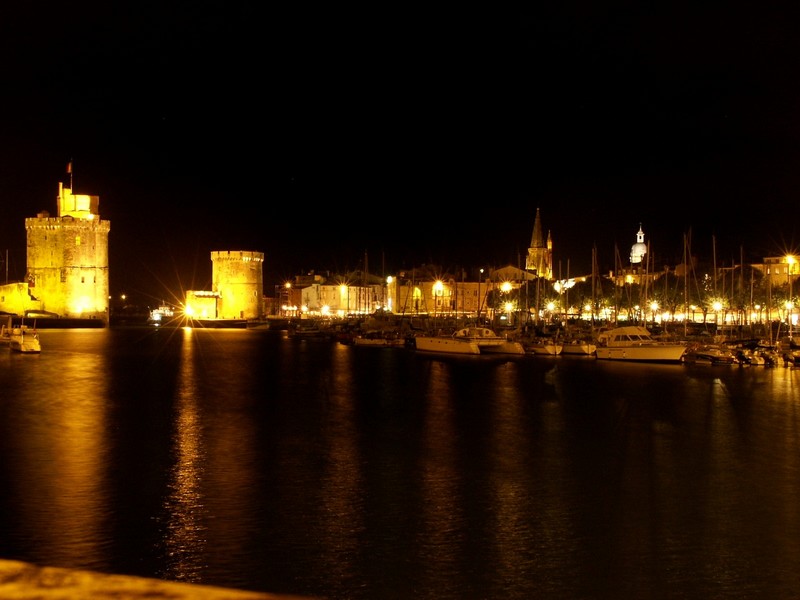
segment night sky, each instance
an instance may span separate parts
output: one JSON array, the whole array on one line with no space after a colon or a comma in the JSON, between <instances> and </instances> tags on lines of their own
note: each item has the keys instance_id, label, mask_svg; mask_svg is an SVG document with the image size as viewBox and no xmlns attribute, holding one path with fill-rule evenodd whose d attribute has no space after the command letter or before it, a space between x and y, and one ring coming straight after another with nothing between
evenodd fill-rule
<instances>
[{"instance_id":1,"label":"night sky","mask_svg":"<svg viewBox=\"0 0 800 600\"><path fill-rule=\"evenodd\" d=\"M360 268L367 254L370 272L391 273L427 262L451 271L524 263L537 207L554 242L555 270L565 276L589 273L594 245L601 270L613 269L615 247L625 260L641 224L656 260L672 264L681 261L684 236L691 234L692 253L727 264L797 251L800 187L800 39L795 5L719 3L715 8L675 2L659 9L636 2L531 3L527 9L408 10L404 4L374 7L273 7L269 2L125 2L85 2L4 7L0 23L0 239L9 253L9 279L22 279L25 265L24 219L46 209L55 215L58 181L68 182L66 163L73 160L75 192L99 195L101 218L110 220L111 288L149 301L211 286L211 250L249 250L265 252L265 287L310 270L341 272Z\"/></svg>"}]
</instances>

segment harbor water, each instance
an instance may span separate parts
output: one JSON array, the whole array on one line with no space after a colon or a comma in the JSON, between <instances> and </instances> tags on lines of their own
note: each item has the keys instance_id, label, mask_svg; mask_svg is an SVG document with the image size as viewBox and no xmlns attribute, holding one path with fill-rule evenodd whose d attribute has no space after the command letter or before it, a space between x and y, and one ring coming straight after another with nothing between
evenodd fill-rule
<instances>
[{"instance_id":1,"label":"harbor water","mask_svg":"<svg viewBox=\"0 0 800 600\"><path fill-rule=\"evenodd\" d=\"M353 347L322 339L296 339L276 331L131 328L39 330L43 352L34 356L0 351L0 558L257 591L335 599L632 598L796 598L800 587L800 369L783 367L631 364L583 357L435 357L404 348Z\"/></svg>"}]
</instances>

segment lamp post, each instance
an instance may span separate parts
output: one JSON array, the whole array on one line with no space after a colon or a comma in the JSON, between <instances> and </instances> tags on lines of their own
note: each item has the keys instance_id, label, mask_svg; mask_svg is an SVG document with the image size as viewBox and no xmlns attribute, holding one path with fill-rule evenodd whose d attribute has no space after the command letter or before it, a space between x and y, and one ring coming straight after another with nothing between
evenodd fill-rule
<instances>
[{"instance_id":1,"label":"lamp post","mask_svg":"<svg viewBox=\"0 0 800 600\"><path fill-rule=\"evenodd\" d=\"M719 313L723 307L722 303L718 300L713 302L712 307L715 313L715 330L718 335L719 332Z\"/></svg>"},{"instance_id":2,"label":"lamp post","mask_svg":"<svg viewBox=\"0 0 800 600\"><path fill-rule=\"evenodd\" d=\"M793 334L792 314L793 306L792 281L791 274L793 270L793 266L796 261L793 255L787 255L786 259L787 261L788 298L786 306L788 310L788 337L791 341Z\"/></svg>"},{"instance_id":3,"label":"lamp post","mask_svg":"<svg viewBox=\"0 0 800 600\"><path fill-rule=\"evenodd\" d=\"M658 302L654 301L653 301L650 306L652 314L652 325L654 329L656 326L656 312L658 311L659 307L659 306Z\"/></svg>"},{"instance_id":4,"label":"lamp post","mask_svg":"<svg viewBox=\"0 0 800 600\"><path fill-rule=\"evenodd\" d=\"M291 291L292 286L291 282L288 281L284 283L284 292L285 302L281 305L284 312L284 316L289 316L290 311Z\"/></svg>"},{"instance_id":5,"label":"lamp post","mask_svg":"<svg viewBox=\"0 0 800 600\"><path fill-rule=\"evenodd\" d=\"M443 282L440 280L436 280L433 285L432 289L434 305L434 318L439 311L439 307L442 303L443 291Z\"/></svg>"},{"instance_id":6,"label":"lamp post","mask_svg":"<svg viewBox=\"0 0 800 600\"><path fill-rule=\"evenodd\" d=\"M479 271L478 292L478 302L479 304L477 310L477 319L478 325L480 322L480 315L482 306L481 287L481 280L483 276L484 270L482 267Z\"/></svg>"}]
</instances>

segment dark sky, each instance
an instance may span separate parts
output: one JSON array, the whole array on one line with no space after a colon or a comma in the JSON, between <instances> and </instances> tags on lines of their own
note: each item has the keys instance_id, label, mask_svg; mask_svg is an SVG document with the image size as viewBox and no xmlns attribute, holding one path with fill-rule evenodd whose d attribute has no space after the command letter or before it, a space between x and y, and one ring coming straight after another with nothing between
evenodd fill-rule
<instances>
[{"instance_id":1,"label":"dark sky","mask_svg":"<svg viewBox=\"0 0 800 600\"><path fill-rule=\"evenodd\" d=\"M100 195L100 216L110 221L111 289L152 298L210 286L212 250L243 249L264 252L266 285L303 272L360 269L366 253L371 272L390 272L427 262L452 270L518 264L529 246L536 207L553 238L556 269L564 275L590 272L593 245L602 270L613 269L615 248L626 258L641 222L655 258L673 264L681 260L684 236L690 233L693 253L711 259L713 239L718 262L757 260L796 249L800 188L800 42L794 5L718 3L715 8L674 1L658 9L639 2L530 3L527 9L407 10L404 4L369 8L272 7L273 2L177 2L21 4L0 15L0 143L0 238L9 252L10 278L22 278L25 260L24 219L44 209L54 212L58 181L68 181L65 165L73 159L75 192Z\"/></svg>"}]
</instances>

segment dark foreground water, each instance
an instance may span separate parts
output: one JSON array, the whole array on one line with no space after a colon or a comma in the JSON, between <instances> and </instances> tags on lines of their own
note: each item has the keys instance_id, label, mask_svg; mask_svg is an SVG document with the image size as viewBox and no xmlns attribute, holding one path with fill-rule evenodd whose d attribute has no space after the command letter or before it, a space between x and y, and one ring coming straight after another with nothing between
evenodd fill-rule
<instances>
[{"instance_id":1,"label":"dark foreground water","mask_svg":"<svg viewBox=\"0 0 800 600\"><path fill-rule=\"evenodd\" d=\"M797 598L800 591L800 369L620 364L581 358L531 356L504 361L467 358L438 360L403 349L355 348L325 341L288 339L279 333L248 330L41 330L42 355L0 354L0 558L262 591L341 599L448 598Z\"/></svg>"}]
</instances>

